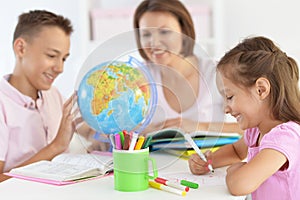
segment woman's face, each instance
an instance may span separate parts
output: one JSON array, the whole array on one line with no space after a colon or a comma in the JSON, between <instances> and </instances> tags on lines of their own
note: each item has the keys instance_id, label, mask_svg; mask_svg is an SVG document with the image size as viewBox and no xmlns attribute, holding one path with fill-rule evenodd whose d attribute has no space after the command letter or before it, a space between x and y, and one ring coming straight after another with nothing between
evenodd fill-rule
<instances>
[{"instance_id":1,"label":"woman's face","mask_svg":"<svg viewBox=\"0 0 300 200\"><path fill-rule=\"evenodd\" d=\"M182 40L181 28L179 23L176 17L170 13L166 12L145 12L141 17L139 23L140 31L140 39L141 45L143 49L149 60L155 63L166 66L171 65L176 59L182 50Z\"/></svg>"}]
</instances>

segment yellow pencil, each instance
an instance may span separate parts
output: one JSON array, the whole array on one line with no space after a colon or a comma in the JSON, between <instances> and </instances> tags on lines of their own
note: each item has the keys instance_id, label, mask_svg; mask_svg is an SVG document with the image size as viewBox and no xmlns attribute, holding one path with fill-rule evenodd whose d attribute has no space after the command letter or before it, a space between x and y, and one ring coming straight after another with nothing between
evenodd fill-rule
<instances>
[{"instance_id":1,"label":"yellow pencil","mask_svg":"<svg viewBox=\"0 0 300 200\"><path fill-rule=\"evenodd\" d=\"M138 140L135 146L134 150L140 150L143 144L145 139L144 136L140 136L139 135Z\"/></svg>"}]
</instances>

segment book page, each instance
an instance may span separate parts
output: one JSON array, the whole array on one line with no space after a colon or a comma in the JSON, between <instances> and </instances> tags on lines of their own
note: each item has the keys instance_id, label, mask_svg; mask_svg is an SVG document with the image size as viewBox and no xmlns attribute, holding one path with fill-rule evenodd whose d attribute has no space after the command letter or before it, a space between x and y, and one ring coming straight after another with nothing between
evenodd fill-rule
<instances>
[{"instance_id":1,"label":"book page","mask_svg":"<svg viewBox=\"0 0 300 200\"><path fill-rule=\"evenodd\" d=\"M12 169L9 173L14 174L25 176L39 178L54 180L59 181L71 180L76 179L83 178L87 176L96 176L101 174L100 171L94 168L89 167L85 166L75 165L64 163L59 163L43 160L28 165L17 168Z\"/></svg>"},{"instance_id":2,"label":"book page","mask_svg":"<svg viewBox=\"0 0 300 200\"><path fill-rule=\"evenodd\" d=\"M82 166L86 166L94 168L97 168L101 170L104 175L105 171L112 168L112 156L105 155L87 154L78 154L64 153L66 154L61 154L55 157L52 161L53 162L67 163L70 164Z\"/></svg>"}]
</instances>

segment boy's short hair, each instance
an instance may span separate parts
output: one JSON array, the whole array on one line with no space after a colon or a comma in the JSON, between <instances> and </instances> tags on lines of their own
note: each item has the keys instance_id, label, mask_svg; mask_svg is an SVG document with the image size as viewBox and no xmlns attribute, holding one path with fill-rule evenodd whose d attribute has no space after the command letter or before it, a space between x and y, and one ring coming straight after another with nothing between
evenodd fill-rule
<instances>
[{"instance_id":1,"label":"boy's short hair","mask_svg":"<svg viewBox=\"0 0 300 200\"><path fill-rule=\"evenodd\" d=\"M19 37L21 36L25 38L25 39L29 39L34 36L41 31L42 28L46 26L55 26L60 28L68 35L69 35L73 32L73 28L70 20L60 15L57 15L51 12L44 10L34 10L26 13L21 14L18 19L18 23L15 29L13 40L13 42Z\"/></svg>"}]
</instances>

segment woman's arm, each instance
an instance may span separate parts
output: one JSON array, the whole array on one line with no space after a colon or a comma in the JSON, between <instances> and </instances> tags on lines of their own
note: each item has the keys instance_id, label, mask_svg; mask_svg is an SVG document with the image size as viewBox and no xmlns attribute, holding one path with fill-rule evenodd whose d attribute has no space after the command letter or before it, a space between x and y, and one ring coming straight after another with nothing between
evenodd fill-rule
<instances>
[{"instance_id":1,"label":"woman's arm","mask_svg":"<svg viewBox=\"0 0 300 200\"><path fill-rule=\"evenodd\" d=\"M182 129L187 132L191 132L199 130L204 131L224 132L233 132L243 134L243 130L239 128L238 124L234 122L198 122L187 119L176 118L172 119L167 119L163 125L163 128L173 127L177 127Z\"/></svg>"}]
</instances>

